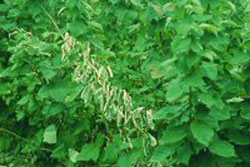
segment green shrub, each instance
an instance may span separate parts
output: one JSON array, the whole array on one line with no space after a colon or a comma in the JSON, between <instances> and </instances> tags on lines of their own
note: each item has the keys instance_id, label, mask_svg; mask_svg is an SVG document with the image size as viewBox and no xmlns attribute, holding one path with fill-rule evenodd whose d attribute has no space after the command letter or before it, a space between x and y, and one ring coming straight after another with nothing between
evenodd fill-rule
<instances>
[{"instance_id":1,"label":"green shrub","mask_svg":"<svg viewBox=\"0 0 250 167\"><path fill-rule=\"evenodd\" d=\"M26 166L28 161L35 166L133 166L218 167L249 167L250 144L249 121L249 74L250 0L229 1L225 0L155 0L151 1L119 0L98 1L94 0L70 1L32 1L6 0L0 3L0 88L0 152L4 157L0 162L4 165ZM10 155L16 155L16 160L12 162ZM27 156L27 161L22 161L23 157Z\"/></svg>"}]
</instances>

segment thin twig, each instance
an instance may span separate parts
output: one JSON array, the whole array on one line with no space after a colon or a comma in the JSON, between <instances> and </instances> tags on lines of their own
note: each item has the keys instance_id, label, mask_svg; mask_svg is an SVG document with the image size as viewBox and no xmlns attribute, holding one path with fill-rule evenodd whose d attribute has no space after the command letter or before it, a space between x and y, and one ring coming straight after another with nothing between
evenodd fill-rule
<instances>
[{"instance_id":1,"label":"thin twig","mask_svg":"<svg viewBox=\"0 0 250 167\"><path fill-rule=\"evenodd\" d=\"M53 18L44 7L40 5L41 8L46 14L50 19L53 24L59 33L60 31L60 29ZM63 35L60 34L60 36L64 39Z\"/></svg>"},{"instance_id":2,"label":"thin twig","mask_svg":"<svg viewBox=\"0 0 250 167\"><path fill-rule=\"evenodd\" d=\"M0 128L0 133L1 131L13 136L17 138L22 140L23 141L27 143L29 143L33 145L34 145L36 144L23 137L17 134L16 133L4 128ZM49 149L45 148L38 148L39 150L49 152L53 152Z\"/></svg>"},{"instance_id":3,"label":"thin twig","mask_svg":"<svg viewBox=\"0 0 250 167\"><path fill-rule=\"evenodd\" d=\"M4 128L0 128L0 131L2 131L11 135L22 140L26 142L29 142L27 139L15 133Z\"/></svg>"}]
</instances>

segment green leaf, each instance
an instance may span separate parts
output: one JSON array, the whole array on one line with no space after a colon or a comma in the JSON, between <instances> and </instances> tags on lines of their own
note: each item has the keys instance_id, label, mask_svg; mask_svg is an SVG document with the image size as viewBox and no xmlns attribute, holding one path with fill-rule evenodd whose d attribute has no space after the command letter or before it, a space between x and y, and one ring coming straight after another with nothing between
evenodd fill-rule
<instances>
[{"instance_id":1,"label":"green leaf","mask_svg":"<svg viewBox=\"0 0 250 167\"><path fill-rule=\"evenodd\" d=\"M189 165L189 161L191 157L193 152L192 153L192 148L190 147L188 143L186 143L177 148L177 158L179 162L184 164L188 166Z\"/></svg>"},{"instance_id":2,"label":"green leaf","mask_svg":"<svg viewBox=\"0 0 250 167\"><path fill-rule=\"evenodd\" d=\"M248 132L241 131L237 130L232 130L234 129L230 130L230 133L228 133L229 139L229 141L234 143L238 145L250 145L250 134L249 136Z\"/></svg>"},{"instance_id":3,"label":"green leaf","mask_svg":"<svg viewBox=\"0 0 250 167\"><path fill-rule=\"evenodd\" d=\"M236 51L235 50L233 57L229 59L230 63L234 65L240 65L248 63L250 58L248 54L244 52Z\"/></svg>"},{"instance_id":4,"label":"green leaf","mask_svg":"<svg viewBox=\"0 0 250 167\"><path fill-rule=\"evenodd\" d=\"M57 114L61 113L65 111L65 105L64 107L63 103L53 102L55 103L52 103L45 108L47 109L44 109L44 114L45 114L47 118Z\"/></svg>"},{"instance_id":5,"label":"green leaf","mask_svg":"<svg viewBox=\"0 0 250 167\"><path fill-rule=\"evenodd\" d=\"M112 5L114 5L120 2L120 0L109 0L109 3L110 1Z\"/></svg>"},{"instance_id":6,"label":"green leaf","mask_svg":"<svg viewBox=\"0 0 250 167\"><path fill-rule=\"evenodd\" d=\"M105 149L103 160L105 162L109 163L113 163L117 160L119 152L119 147L118 147L114 144L109 144Z\"/></svg>"},{"instance_id":7,"label":"green leaf","mask_svg":"<svg viewBox=\"0 0 250 167\"><path fill-rule=\"evenodd\" d=\"M249 147L241 147L239 148L238 149L237 154L240 158L240 160L242 160L246 162L248 165L250 162L250 156ZM231 157L230 159L232 159Z\"/></svg>"},{"instance_id":8,"label":"green leaf","mask_svg":"<svg viewBox=\"0 0 250 167\"><path fill-rule=\"evenodd\" d=\"M228 142L227 141L219 140L214 140L209 146L209 150L213 153L220 156L225 157L227 158L236 156L234 149L234 146Z\"/></svg>"},{"instance_id":9,"label":"green leaf","mask_svg":"<svg viewBox=\"0 0 250 167\"><path fill-rule=\"evenodd\" d=\"M40 89L38 93L38 97L42 99L47 98L51 98L58 102L70 102L74 100L80 92L81 89L82 91L83 86L75 83L70 80L55 79L57 80L55 82L48 85L43 85Z\"/></svg>"},{"instance_id":10,"label":"green leaf","mask_svg":"<svg viewBox=\"0 0 250 167\"><path fill-rule=\"evenodd\" d=\"M182 107L181 105L171 106L167 105L169 106L166 106L161 109L154 114L153 117L156 120L171 120L181 115L182 113L181 111Z\"/></svg>"},{"instance_id":11,"label":"green leaf","mask_svg":"<svg viewBox=\"0 0 250 167\"><path fill-rule=\"evenodd\" d=\"M193 40L191 44L191 49L198 54L202 53L203 49L201 42L202 41L197 40ZM192 56L194 56L193 54Z\"/></svg>"},{"instance_id":12,"label":"green leaf","mask_svg":"<svg viewBox=\"0 0 250 167\"><path fill-rule=\"evenodd\" d=\"M103 146L102 145L104 144L104 136L102 135L98 135L96 141L95 142L95 146L99 148Z\"/></svg>"},{"instance_id":13,"label":"green leaf","mask_svg":"<svg viewBox=\"0 0 250 167\"><path fill-rule=\"evenodd\" d=\"M145 23L152 21L153 19L158 17L157 13L156 12L153 7L149 6L148 6L146 10L143 11L146 11L142 14L141 18L142 16L142 21Z\"/></svg>"},{"instance_id":14,"label":"green leaf","mask_svg":"<svg viewBox=\"0 0 250 167\"><path fill-rule=\"evenodd\" d=\"M205 104L206 104L208 108L215 107L221 110L224 108L224 104L222 100L221 98L220 100L220 96L216 95L213 95L215 94L208 92L210 93L202 93L200 96L200 101Z\"/></svg>"},{"instance_id":15,"label":"green leaf","mask_svg":"<svg viewBox=\"0 0 250 167\"><path fill-rule=\"evenodd\" d=\"M27 95L23 96L18 102L17 104L21 105L25 105L29 100L30 96L28 93Z\"/></svg>"},{"instance_id":16,"label":"green leaf","mask_svg":"<svg viewBox=\"0 0 250 167\"><path fill-rule=\"evenodd\" d=\"M60 144L57 148L53 150L51 157L59 159L65 159L66 157L66 152L65 145L64 144Z\"/></svg>"},{"instance_id":17,"label":"green leaf","mask_svg":"<svg viewBox=\"0 0 250 167\"><path fill-rule=\"evenodd\" d=\"M11 9L8 14L8 17L15 17L13 18L19 17L21 12L19 12L21 11L16 8L12 9Z\"/></svg>"},{"instance_id":18,"label":"green leaf","mask_svg":"<svg viewBox=\"0 0 250 167\"><path fill-rule=\"evenodd\" d=\"M134 5L138 7L143 7L142 4L141 0L130 0L130 2Z\"/></svg>"},{"instance_id":19,"label":"green leaf","mask_svg":"<svg viewBox=\"0 0 250 167\"><path fill-rule=\"evenodd\" d=\"M213 38L210 43L213 48L221 52L226 52L229 44L230 42L230 40L228 36L219 36L221 37Z\"/></svg>"},{"instance_id":20,"label":"green leaf","mask_svg":"<svg viewBox=\"0 0 250 167\"><path fill-rule=\"evenodd\" d=\"M183 53L189 51L191 42L191 39L189 38L183 38L185 39L179 38L175 38L173 42L171 44L171 50L172 50L174 54L178 54Z\"/></svg>"},{"instance_id":21,"label":"green leaf","mask_svg":"<svg viewBox=\"0 0 250 167\"><path fill-rule=\"evenodd\" d=\"M202 77L201 73L202 72L198 70L194 72L190 75L186 76L183 82L183 85L187 87L196 87L202 90L204 89L204 86L205 84Z\"/></svg>"},{"instance_id":22,"label":"green leaf","mask_svg":"<svg viewBox=\"0 0 250 167\"><path fill-rule=\"evenodd\" d=\"M240 112L240 116L245 119L248 120L250 120L250 108L249 110L250 104L248 103L243 103L242 105L241 103Z\"/></svg>"},{"instance_id":23,"label":"green leaf","mask_svg":"<svg viewBox=\"0 0 250 167\"><path fill-rule=\"evenodd\" d=\"M185 56L185 61L187 62L187 66L190 70L193 66L194 67L200 64L201 57L200 54L187 54L189 55Z\"/></svg>"},{"instance_id":24,"label":"green leaf","mask_svg":"<svg viewBox=\"0 0 250 167\"><path fill-rule=\"evenodd\" d=\"M10 90L10 85L6 83L1 82L0 85L0 95L10 94L8 93L12 92Z\"/></svg>"},{"instance_id":25,"label":"green leaf","mask_svg":"<svg viewBox=\"0 0 250 167\"><path fill-rule=\"evenodd\" d=\"M1 135L0 138L0 152L5 151L3 150L8 150L11 145L11 138L9 136Z\"/></svg>"},{"instance_id":26,"label":"green leaf","mask_svg":"<svg viewBox=\"0 0 250 167\"><path fill-rule=\"evenodd\" d=\"M216 120L225 120L230 119L231 116L229 111L225 109L226 110L222 110L212 107L210 110L209 115L210 117Z\"/></svg>"},{"instance_id":27,"label":"green leaf","mask_svg":"<svg viewBox=\"0 0 250 167\"><path fill-rule=\"evenodd\" d=\"M131 150L131 152L129 154L129 158L131 162L133 162L143 160L144 156L145 158L144 153L143 145L144 143L144 138L142 137L138 138L132 140L133 150Z\"/></svg>"},{"instance_id":28,"label":"green leaf","mask_svg":"<svg viewBox=\"0 0 250 167\"><path fill-rule=\"evenodd\" d=\"M211 20L213 17L213 15L208 15L204 14L202 15L193 15L193 18L195 21L204 22Z\"/></svg>"},{"instance_id":29,"label":"green leaf","mask_svg":"<svg viewBox=\"0 0 250 167\"><path fill-rule=\"evenodd\" d=\"M77 158L79 154L79 152L77 152L77 151L70 148L68 151L70 160L74 163L78 162L77 161Z\"/></svg>"},{"instance_id":30,"label":"green leaf","mask_svg":"<svg viewBox=\"0 0 250 167\"><path fill-rule=\"evenodd\" d=\"M193 25L185 20L184 21L182 20L180 21L178 21L174 26L175 29L178 35L182 37L186 37L192 28Z\"/></svg>"},{"instance_id":31,"label":"green leaf","mask_svg":"<svg viewBox=\"0 0 250 167\"><path fill-rule=\"evenodd\" d=\"M103 32L104 31L102 25L96 22L92 21L91 21L87 23L89 24L88 25L93 28L99 31L99 32Z\"/></svg>"},{"instance_id":32,"label":"green leaf","mask_svg":"<svg viewBox=\"0 0 250 167\"><path fill-rule=\"evenodd\" d=\"M203 29L213 33L217 36L219 31L221 30L219 28L215 26L210 24L203 23L198 26Z\"/></svg>"},{"instance_id":33,"label":"green leaf","mask_svg":"<svg viewBox=\"0 0 250 167\"><path fill-rule=\"evenodd\" d=\"M131 167L132 165L128 155L124 154L122 154L119 158L117 164L118 167Z\"/></svg>"},{"instance_id":34,"label":"green leaf","mask_svg":"<svg viewBox=\"0 0 250 167\"><path fill-rule=\"evenodd\" d=\"M214 135L214 133L213 129L206 124L200 121L193 121L190 126L191 131L194 138L200 143L206 146L208 146L210 142L211 142Z\"/></svg>"},{"instance_id":35,"label":"green leaf","mask_svg":"<svg viewBox=\"0 0 250 167\"><path fill-rule=\"evenodd\" d=\"M96 37L92 38L91 37L90 41L94 46L101 49L102 51L104 48L104 44L101 40Z\"/></svg>"},{"instance_id":36,"label":"green leaf","mask_svg":"<svg viewBox=\"0 0 250 167\"><path fill-rule=\"evenodd\" d=\"M167 157L174 153L175 149L176 149L176 145L161 145L157 147L153 153L153 154L150 160L152 162L159 162L163 161Z\"/></svg>"},{"instance_id":37,"label":"green leaf","mask_svg":"<svg viewBox=\"0 0 250 167\"><path fill-rule=\"evenodd\" d=\"M54 124L51 124L53 125L49 125L45 130L44 133L44 137L43 142L45 142L51 144L55 144L57 141L57 133L56 128Z\"/></svg>"},{"instance_id":38,"label":"green leaf","mask_svg":"<svg viewBox=\"0 0 250 167\"><path fill-rule=\"evenodd\" d=\"M181 141L182 140L186 137L187 133L187 129L183 126L175 126L177 127L173 127L168 129L164 132L163 136L160 140L159 143L162 145L166 144L170 144Z\"/></svg>"},{"instance_id":39,"label":"green leaf","mask_svg":"<svg viewBox=\"0 0 250 167\"><path fill-rule=\"evenodd\" d=\"M238 13L237 12L236 6L231 2L229 0L227 3L230 8L231 8L232 12L232 14Z\"/></svg>"},{"instance_id":40,"label":"green leaf","mask_svg":"<svg viewBox=\"0 0 250 167\"><path fill-rule=\"evenodd\" d=\"M218 75L218 71L216 65L212 63L208 63L204 62L203 65L202 65L206 73L207 77L208 77L212 80L216 80Z\"/></svg>"},{"instance_id":41,"label":"green leaf","mask_svg":"<svg viewBox=\"0 0 250 167\"><path fill-rule=\"evenodd\" d=\"M74 37L77 37L84 33L86 31L86 27L83 22L79 21L75 21L73 22L68 25L67 24L68 28Z\"/></svg>"},{"instance_id":42,"label":"green leaf","mask_svg":"<svg viewBox=\"0 0 250 167\"><path fill-rule=\"evenodd\" d=\"M21 111L17 111L16 115L17 121L18 121L22 120L25 116L25 112Z\"/></svg>"},{"instance_id":43,"label":"green leaf","mask_svg":"<svg viewBox=\"0 0 250 167\"><path fill-rule=\"evenodd\" d=\"M49 63L48 59L47 61L44 61L39 64L39 68L44 78L49 80L49 79L53 78L57 74L52 65L50 61Z\"/></svg>"},{"instance_id":44,"label":"green leaf","mask_svg":"<svg viewBox=\"0 0 250 167\"><path fill-rule=\"evenodd\" d=\"M186 86L182 84L181 80L178 78L176 79L171 81L168 86L167 89L167 91L166 98L168 102L172 102L176 100L182 96L187 90Z\"/></svg>"},{"instance_id":45,"label":"green leaf","mask_svg":"<svg viewBox=\"0 0 250 167\"><path fill-rule=\"evenodd\" d=\"M82 148L80 153L77 158L78 161L91 161L89 160L97 161L97 160L99 156L100 148L95 146L94 144L85 144Z\"/></svg>"},{"instance_id":46,"label":"green leaf","mask_svg":"<svg viewBox=\"0 0 250 167\"><path fill-rule=\"evenodd\" d=\"M77 88L72 89L65 98L65 102L71 102L75 100L78 96L82 90L82 87L75 87Z\"/></svg>"}]
</instances>

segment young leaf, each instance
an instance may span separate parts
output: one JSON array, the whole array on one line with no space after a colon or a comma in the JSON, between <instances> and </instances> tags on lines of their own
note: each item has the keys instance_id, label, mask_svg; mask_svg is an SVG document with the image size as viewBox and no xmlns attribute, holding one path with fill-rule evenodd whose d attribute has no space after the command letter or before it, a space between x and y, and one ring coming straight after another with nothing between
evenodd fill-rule
<instances>
[{"instance_id":1,"label":"young leaf","mask_svg":"<svg viewBox=\"0 0 250 167\"><path fill-rule=\"evenodd\" d=\"M77 162L77 158L79 154L80 153L72 149L69 149L68 152L69 152L69 156L70 160L74 163Z\"/></svg>"},{"instance_id":2,"label":"young leaf","mask_svg":"<svg viewBox=\"0 0 250 167\"><path fill-rule=\"evenodd\" d=\"M54 124L50 125L46 128L44 133L44 137L43 141L50 144L55 144L57 141L57 133L56 128Z\"/></svg>"}]
</instances>

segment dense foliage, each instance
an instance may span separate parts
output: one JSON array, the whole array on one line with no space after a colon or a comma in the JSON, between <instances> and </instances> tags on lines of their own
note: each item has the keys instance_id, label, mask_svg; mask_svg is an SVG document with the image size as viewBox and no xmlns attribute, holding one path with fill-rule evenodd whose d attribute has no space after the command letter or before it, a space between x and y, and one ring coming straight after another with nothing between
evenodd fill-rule
<instances>
[{"instance_id":1,"label":"dense foliage","mask_svg":"<svg viewBox=\"0 0 250 167\"><path fill-rule=\"evenodd\" d=\"M248 84L250 80L250 0L153 0L149 1L133 0L60 0L2 0L0 6L0 166L40 167L47 166L69 167L92 166L110 166L127 167L131 166L184 167L250 167L250 88Z\"/></svg>"}]
</instances>

